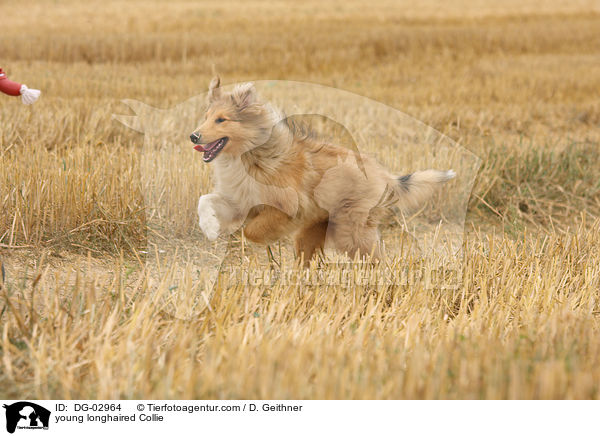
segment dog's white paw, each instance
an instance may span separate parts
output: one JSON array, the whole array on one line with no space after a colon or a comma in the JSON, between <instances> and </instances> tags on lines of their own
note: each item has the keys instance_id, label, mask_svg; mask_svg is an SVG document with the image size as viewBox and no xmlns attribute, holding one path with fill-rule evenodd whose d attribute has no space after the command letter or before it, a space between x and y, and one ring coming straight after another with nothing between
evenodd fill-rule
<instances>
[{"instance_id":1,"label":"dog's white paw","mask_svg":"<svg viewBox=\"0 0 600 436\"><path fill-rule=\"evenodd\" d=\"M200 198L198 206L199 224L202 231L209 240L213 241L217 239L220 233L220 223L216 215L216 213L211 203L211 197L205 195Z\"/></svg>"}]
</instances>

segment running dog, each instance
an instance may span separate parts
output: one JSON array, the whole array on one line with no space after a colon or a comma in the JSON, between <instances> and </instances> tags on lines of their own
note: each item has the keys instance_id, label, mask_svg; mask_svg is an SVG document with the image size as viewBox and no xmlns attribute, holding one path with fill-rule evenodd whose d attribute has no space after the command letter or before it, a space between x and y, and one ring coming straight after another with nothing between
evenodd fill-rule
<instances>
[{"instance_id":1,"label":"running dog","mask_svg":"<svg viewBox=\"0 0 600 436\"><path fill-rule=\"evenodd\" d=\"M281 112L259 97L252 83L236 85L230 93L222 92L219 78L215 77L210 83L208 95L208 108L203 122L190 136L195 150L203 153L203 161L214 166L214 192L201 196L198 204L199 224L204 234L211 241L235 231L243 226L245 238L257 243L270 244L288 235L294 235L296 252L306 265L314 254L330 246L353 257L357 254L381 257L380 236L377 226L393 205L403 209L415 208L424 203L439 185L455 177L454 171L424 170L400 177L389 172L369 156L355 154L347 148L325 142L284 117Z\"/></svg>"}]
</instances>

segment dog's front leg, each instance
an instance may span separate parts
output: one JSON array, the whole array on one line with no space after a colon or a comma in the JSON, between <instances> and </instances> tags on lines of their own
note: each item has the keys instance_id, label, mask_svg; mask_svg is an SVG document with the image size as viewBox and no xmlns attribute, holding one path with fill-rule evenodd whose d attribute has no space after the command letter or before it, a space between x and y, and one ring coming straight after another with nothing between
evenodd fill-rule
<instances>
[{"instance_id":1,"label":"dog's front leg","mask_svg":"<svg viewBox=\"0 0 600 436\"><path fill-rule=\"evenodd\" d=\"M265 206L263 210L256 216L247 222L244 228L244 234L250 241L258 243L269 244L278 240L287 234L292 230L292 218L284 212L272 206Z\"/></svg>"},{"instance_id":2,"label":"dog's front leg","mask_svg":"<svg viewBox=\"0 0 600 436\"><path fill-rule=\"evenodd\" d=\"M207 238L211 241L217 240L219 235L233 233L241 224L241 220L236 217L240 214L233 206L217 193L202 195L199 200L198 206L199 224L202 231Z\"/></svg>"}]
</instances>

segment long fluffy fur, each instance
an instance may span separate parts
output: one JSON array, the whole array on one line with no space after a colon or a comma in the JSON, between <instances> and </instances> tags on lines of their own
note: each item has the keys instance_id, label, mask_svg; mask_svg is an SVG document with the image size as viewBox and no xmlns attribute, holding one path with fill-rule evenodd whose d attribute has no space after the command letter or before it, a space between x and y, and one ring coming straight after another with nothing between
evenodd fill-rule
<instances>
[{"instance_id":1,"label":"long fluffy fur","mask_svg":"<svg viewBox=\"0 0 600 436\"><path fill-rule=\"evenodd\" d=\"M198 209L200 226L209 239L233 232L243 224L246 238L259 243L270 243L290 234L295 234L297 255L304 257L305 263L327 244L352 256L356 253L379 255L379 233L377 227L381 218L379 211L396 205L403 209L416 208L428 199L439 185L455 177L454 171L423 170L401 177L390 173L369 156L358 155L346 148L325 142L306 129L291 122L268 103L261 101L251 83L237 85L230 94L221 93L219 78L214 78L209 89L209 105L205 120L194 133L205 144L227 137L226 145L213 161L215 180L215 192L201 196Z\"/></svg>"},{"instance_id":2,"label":"long fluffy fur","mask_svg":"<svg viewBox=\"0 0 600 436\"><path fill-rule=\"evenodd\" d=\"M457 174L452 170L443 171L428 169L429 170L418 171L398 178L399 196L398 202L400 207L409 208L416 208L430 198L438 185L446 182L454 178Z\"/></svg>"}]
</instances>

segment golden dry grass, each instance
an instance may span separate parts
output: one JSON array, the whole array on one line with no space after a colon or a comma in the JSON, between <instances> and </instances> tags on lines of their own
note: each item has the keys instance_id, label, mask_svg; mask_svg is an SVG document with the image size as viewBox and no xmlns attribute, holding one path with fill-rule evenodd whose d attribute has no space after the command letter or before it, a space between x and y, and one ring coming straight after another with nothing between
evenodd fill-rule
<instances>
[{"instance_id":1,"label":"golden dry grass","mask_svg":"<svg viewBox=\"0 0 600 436\"><path fill-rule=\"evenodd\" d=\"M588 1L428 2L410 3L313 2L255 1L246 2L121 2L29 1L3 5L0 63L12 78L43 90L42 99L31 108L3 96L0 111L0 253L6 274L0 290L0 397L44 398L600 398L600 166L600 62L600 9ZM189 276L174 290L170 275L185 272L184 265L164 267L162 277L152 277L139 253L147 240L140 158L144 138L110 119L111 114L128 112L118 100L131 97L166 109L204 91L214 63L227 83L263 78L310 81L345 89L389 104L440 130L484 159L469 207L462 286L455 290L434 291L419 282L391 287L276 284L270 288L259 284L219 285L207 308L184 322L164 311L165 295L179 308L197 287ZM200 237L195 226L196 162L175 157L190 181L190 190L173 188L172 196L181 207L175 224L182 245ZM296 273L291 256L279 258L279 267L249 253L242 267ZM406 259L407 268L418 268L413 259ZM155 279L160 293L149 292Z\"/></svg>"}]
</instances>

